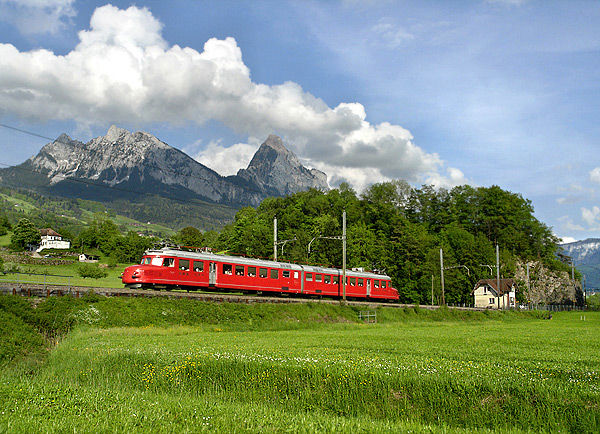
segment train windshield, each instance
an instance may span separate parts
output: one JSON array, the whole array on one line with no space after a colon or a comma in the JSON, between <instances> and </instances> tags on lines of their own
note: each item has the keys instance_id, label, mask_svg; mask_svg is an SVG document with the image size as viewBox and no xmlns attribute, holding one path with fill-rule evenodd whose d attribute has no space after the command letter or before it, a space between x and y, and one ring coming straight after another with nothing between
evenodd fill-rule
<instances>
[{"instance_id":1,"label":"train windshield","mask_svg":"<svg viewBox=\"0 0 600 434\"><path fill-rule=\"evenodd\" d=\"M141 261L141 265L149 265L151 262L151 258L149 257L143 257Z\"/></svg>"},{"instance_id":2,"label":"train windshield","mask_svg":"<svg viewBox=\"0 0 600 434\"><path fill-rule=\"evenodd\" d=\"M151 258L151 264L157 266L161 266L163 261L163 259L158 257L155 257Z\"/></svg>"}]
</instances>

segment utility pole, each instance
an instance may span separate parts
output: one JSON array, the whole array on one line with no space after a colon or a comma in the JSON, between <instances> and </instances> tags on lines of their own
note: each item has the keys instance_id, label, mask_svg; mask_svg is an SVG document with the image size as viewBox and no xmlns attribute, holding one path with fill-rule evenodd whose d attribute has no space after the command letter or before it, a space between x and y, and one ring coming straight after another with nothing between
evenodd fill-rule
<instances>
[{"instance_id":1,"label":"utility pole","mask_svg":"<svg viewBox=\"0 0 600 434\"><path fill-rule=\"evenodd\" d=\"M346 211L344 208L343 215L343 232L342 236L343 250L343 274L342 278L343 284L343 303L346 304Z\"/></svg>"},{"instance_id":2,"label":"utility pole","mask_svg":"<svg viewBox=\"0 0 600 434\"><path fill-rule=\"evenodd\" d=\"M274 219L274 242L273 246L274 250L274 260L276 263L277 259L277 217L275 214Z\"/></svg>"},{"instance_id":3,"label":"utility pole","mask_svg":"<svg viewBox=\"0 0 600 434\"><path fill-rule=\"evenodd\" d=\"M274 250L274 261L277 261L277 247L280 243L282 246L282 256L283 254L283 248L287 242L293 241L297 241L297 236L293 239L284 240L282 241L278 241L277 236L277 218L275 215L274 220L274 242L273 246Z\"/></svg>"},{"instance_id":4,"label":"utility pole","mask_svg":"<svg viewBox=\"0 0 600 434\"><path fill-rule=\"evenodd\" d=\"M496 256L497 262L496 266L497 270L497 281L498 301L498 309L500 309L500 296L501 292L500 283L500 275L499 256L499 246L500 245L496 244ZM503 300L503 305L504 303L504 298Z\"/></svg>"},{"instance_id":5,"label":"utility pole","mask_svg":"<svg viewBox=\"0 0 600 434\"><path fill-rule=\"evenodd\" d=\"M441 279L442 299L442 305L445 305L445 298L444 279L444 274L443 255L443 251L441 247L440 250L440 257L441 275Z\"/></svg>"}]
</instances>

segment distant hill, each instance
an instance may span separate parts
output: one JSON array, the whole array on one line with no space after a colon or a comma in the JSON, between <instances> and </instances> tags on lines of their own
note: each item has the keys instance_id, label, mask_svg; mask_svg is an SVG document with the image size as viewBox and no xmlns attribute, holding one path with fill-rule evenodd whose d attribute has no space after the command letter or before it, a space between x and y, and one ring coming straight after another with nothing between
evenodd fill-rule
<instances>
[{"instance_id":1,"label":"distant hill","mask_svg":"<svg viewBox=\"0 0 600 434\"><path fill-rule=\"evenodd\" d=\"M569 243L562 244L561 246L565 255L570 256L573 260L576 269L585 275L586 285L587 288L600 288L600 239L596 238L590 238L585 240Z\"/></svg>"},{"instance_id":2,"label":"distant hill","mask_svg":"<svg viewBox=\"0 0 600 434\"><path fill-rule=\"evenodd\" d=\"M106 135L84 143L63 134L55 141L44 146L38 154L20 165L0 170L0 181L3 186L26 188L49 194L109 202L120 199L136 199L142 194L156 195L181 200L197 200L237 207L250 205L257 206L265 197L274 195L279 196L311 188L328 190L326 175L321 172L304 168L295 155L287 150L278 136L271 136L260 147L249 166L238 175L230 177L224 177L185 154L146 132L132 133L112 125Z\"/></svg>"}]
</instances>

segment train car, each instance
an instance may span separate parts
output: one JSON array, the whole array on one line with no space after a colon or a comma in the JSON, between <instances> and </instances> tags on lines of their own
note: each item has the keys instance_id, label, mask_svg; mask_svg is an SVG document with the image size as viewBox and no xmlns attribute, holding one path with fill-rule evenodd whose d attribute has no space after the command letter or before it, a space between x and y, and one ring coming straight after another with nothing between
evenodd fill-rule
<instances>
[{"instance_id":1,"label":"train car","mask_svg":"<svg viewBox=\"0 0 600 434\"><path fill-rule=\"evenodd\" d=\"M300 296L327 297L343 297L342 270L336 269L272 261L172 249L147 250L139 265L127 267L122 275L122 281L127 288L204 290L221 292L234 291L263 294L288 294ZM388 276L355 269L346 271L346 297L355 299L398 300L398 291L392 287L391 280Z\"/></svg>"}]
</instances>

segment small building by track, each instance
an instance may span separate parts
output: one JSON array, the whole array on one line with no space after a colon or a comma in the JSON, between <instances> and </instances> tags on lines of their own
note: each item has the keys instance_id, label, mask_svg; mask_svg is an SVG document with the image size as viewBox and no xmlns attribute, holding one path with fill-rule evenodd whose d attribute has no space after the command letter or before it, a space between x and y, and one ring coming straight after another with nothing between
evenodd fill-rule
<instances>
[{"instance_id":1,"label":"small building by track","mask_svg":"<svg viewBox=\"0 0 600 434\"><path fill-rule=\"evenodd\" d=\"M499 289L497 279L481 279L476 284L471 294L474 296L474 306L477 308L504 309L516 308L516 299L517 285L514 279L499 279L500 287Z\"/></svg>"}]
</instances>

